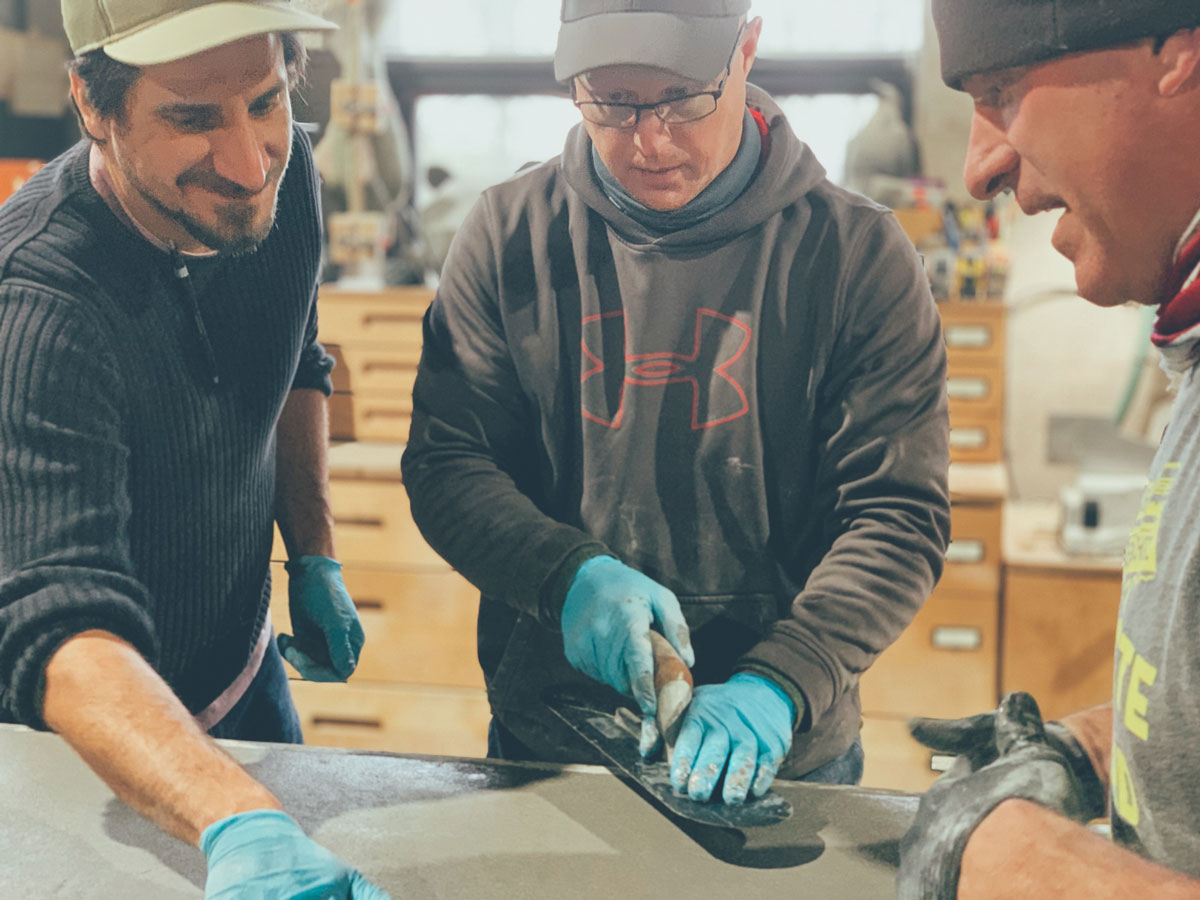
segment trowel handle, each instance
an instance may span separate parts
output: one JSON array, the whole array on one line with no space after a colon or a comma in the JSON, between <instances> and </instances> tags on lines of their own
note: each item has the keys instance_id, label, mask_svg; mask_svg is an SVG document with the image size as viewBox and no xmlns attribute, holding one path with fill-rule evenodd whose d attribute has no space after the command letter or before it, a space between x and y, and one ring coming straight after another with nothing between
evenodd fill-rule
<instances>
[{"instance_id":1,"label":"trowel handle","mask_svg":"<svg viewBox=\"0 0 1200 900\"><path fill-rule=\"evenodd\" d=\"M654 686L656 695L661 693L663 689L668 683L681 680L686 682L689 687L693 686L693 681L691 673L686 664L680 657L672 645L657 631L651 630L649 634L654 658Z\"/></svg>"}]
</instances>

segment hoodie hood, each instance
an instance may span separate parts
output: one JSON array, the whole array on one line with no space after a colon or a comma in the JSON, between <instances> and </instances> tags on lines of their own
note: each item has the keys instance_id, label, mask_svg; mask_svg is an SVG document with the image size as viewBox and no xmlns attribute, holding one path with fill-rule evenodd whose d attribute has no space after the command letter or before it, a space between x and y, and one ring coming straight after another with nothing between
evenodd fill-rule
<instances>
[{"instance_id":1,"label":"hoodie hood","mask_svg":"<svg viewBox=\"0 0 1200 900\"><path fill-rule=\"evenodd\" d=\"M651 243L667 246L701 245L726 239L755 227L799 200L826 180L826 172L807 145L797 138L779 107L766 92L753 85L747 85L747 105L761 114L767 123L768 133L764 140L765 158L753 180L740 196L719 213L691 227L660 235L644 227L614 205L598 182L591 163L592 143L582 124L576 125L568 135L560 164L566 182L585 204L600 215L623 237L635 243Z\"/></svg>"}]
</instances>

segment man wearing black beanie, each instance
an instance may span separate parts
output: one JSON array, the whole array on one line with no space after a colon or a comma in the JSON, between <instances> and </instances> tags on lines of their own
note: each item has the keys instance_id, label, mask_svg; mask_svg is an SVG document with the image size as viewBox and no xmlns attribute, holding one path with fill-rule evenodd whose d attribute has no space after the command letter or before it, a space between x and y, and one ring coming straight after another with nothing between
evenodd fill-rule
<instances>
[{"instance_id":1,"label":"man wearing black beanie","mask_svg":"<svg viewBox=\"0 0 1200 900\"><path fill-rule=\"evenodd\" d=\"M976 106L965 168L967 187L982 200L1008 189L1026 214L1061 209L1052 245L1074 263L1078 293L1100 307L1132 302L1159 307L1153 339L1179 393L1163 438L1127 548L1116 644L1112 703L1044 724L1032 696L1009 694L996 711L957 721L917 720L909 725L918 740L959 759L923 798L916 820L904 841L898 894L906 900L942 898L1148 896L1200 898L1200 553L1194 512L1200 499L1200 164L1200 2L1183 0L932 0L945 82L972 95ZM1109 814L1113 826L1111 843L1078 825Z\"/></svg>"}]
</instances>

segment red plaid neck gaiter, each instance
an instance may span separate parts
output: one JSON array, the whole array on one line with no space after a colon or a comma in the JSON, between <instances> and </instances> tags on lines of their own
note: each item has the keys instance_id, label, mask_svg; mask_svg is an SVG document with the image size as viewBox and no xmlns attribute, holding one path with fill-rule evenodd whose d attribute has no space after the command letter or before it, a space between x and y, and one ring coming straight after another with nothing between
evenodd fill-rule
<instances>
[{"instance_id":1,"label":"red plaid neck gaiter","mask_svg":"<svg viewBox=\"0 0 1200 900\"><path fill-rule=\"evenodd\" d=\"M1153 344L1160 347L1168 345L1200 323L1200 278L1189 279L1200 265L1200 230L1188 242L1173 267L1164 296L1170 297L1159 306L1159 314L1152 335Z\"/></svg>"}]
</instances>

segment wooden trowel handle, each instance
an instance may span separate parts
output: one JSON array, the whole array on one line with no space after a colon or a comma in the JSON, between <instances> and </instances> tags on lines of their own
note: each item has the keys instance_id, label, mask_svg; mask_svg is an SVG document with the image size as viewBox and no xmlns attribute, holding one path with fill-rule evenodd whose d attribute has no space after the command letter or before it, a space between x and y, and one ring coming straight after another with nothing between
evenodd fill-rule
<instances>
[{"instance_id":1,"label":"wooden trowel handle","mask_svg":"<svg viewBox=\"0 0 1200 900\"><path fill-rule=\"evenodd\" d=\"M650 630L650 637L654 660L654 686L656 695L660 693L668 683L679 680L686 681L690 687L694 684L691 673L686 664L680 657L672 645L658 632Z\"/></svg>"}]
</instances>

